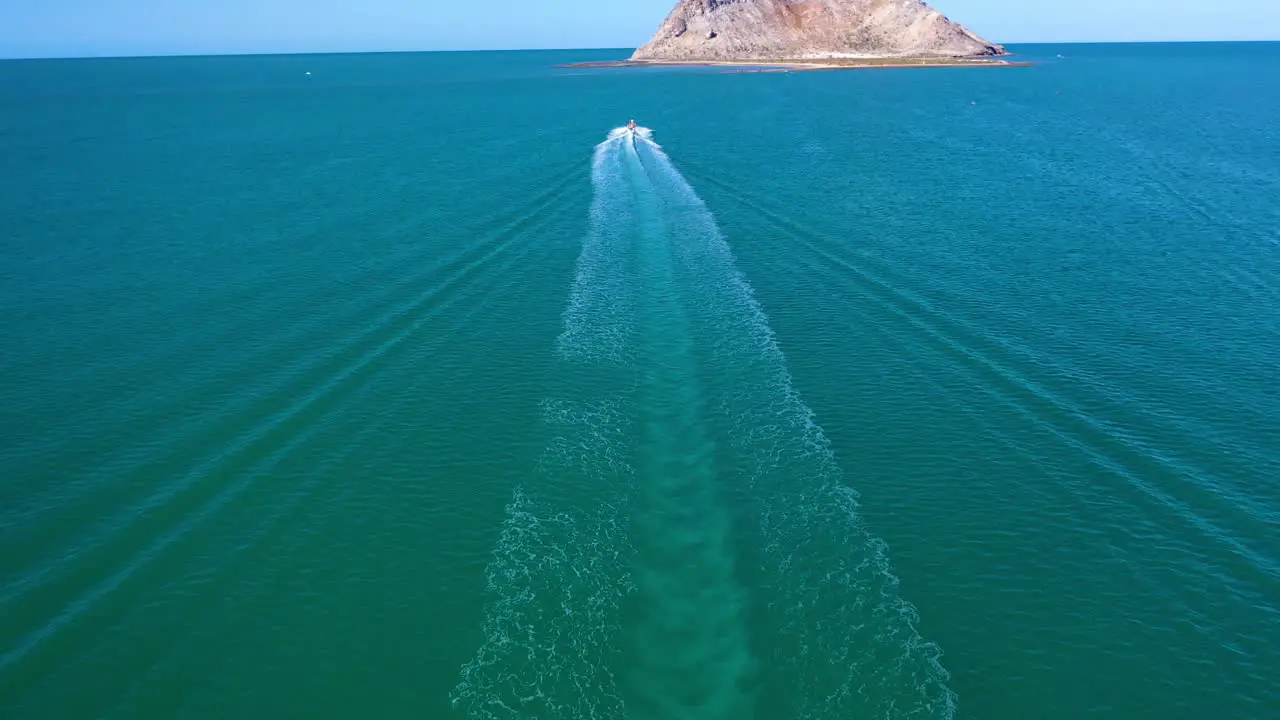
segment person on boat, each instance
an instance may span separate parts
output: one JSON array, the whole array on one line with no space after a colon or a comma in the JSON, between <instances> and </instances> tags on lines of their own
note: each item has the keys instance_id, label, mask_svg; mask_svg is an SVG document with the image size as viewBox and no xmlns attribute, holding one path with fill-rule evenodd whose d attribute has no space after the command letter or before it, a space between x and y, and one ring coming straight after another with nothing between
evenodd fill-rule
<instances>
[{"instance_id":1,"label":"person on boat","mask_svg":"<svg viewBox=\"0 0 1280 720\"><path fill-rule=\"evenodd\" d=\"M634 131L635 130L637 126L633 118L632 120L630 120L627 126L627 129L630 130Z\"/></svg>"}]
</instances>

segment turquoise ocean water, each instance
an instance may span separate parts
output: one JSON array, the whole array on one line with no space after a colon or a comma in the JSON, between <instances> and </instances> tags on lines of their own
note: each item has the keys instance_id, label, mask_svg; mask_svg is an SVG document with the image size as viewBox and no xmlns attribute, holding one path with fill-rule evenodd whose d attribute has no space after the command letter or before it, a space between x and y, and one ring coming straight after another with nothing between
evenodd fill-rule
<instances>
[{"instance_id":1,"label":"turquoise ocean water","mask_svg":"<svg viewBox=\"0 0 1280 720\"><path fill-rule=\"evenodd\" d=\"M558 70L557 63L623 57L626 51L129 59L0 63L0 424L0 718L410 717L487 719L1274 718L1280 706L1280 44L1022 46L1031 69L745 74L708 69ZM633 139L610 133L632 117L652 132Z\"/></svg>"}]
</instances>

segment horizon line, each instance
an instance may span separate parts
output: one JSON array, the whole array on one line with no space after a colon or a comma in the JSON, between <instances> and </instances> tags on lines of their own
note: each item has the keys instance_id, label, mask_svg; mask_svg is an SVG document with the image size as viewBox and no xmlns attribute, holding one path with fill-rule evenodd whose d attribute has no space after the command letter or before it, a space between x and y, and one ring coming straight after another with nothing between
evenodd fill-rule
<instances>
[{"instance_id":1,"label":"horizon line","mask_svg":"<svg viewBox=\"0 0 1280 720\"><path fill-rule=\"evenodd\" d=\"M181 52L144 54L56 55L0 56L0 62L17 61L58 60L179 58L248 57L348 55L395 54L447 54L519 52L523 53L548 52L624 51L633 53L637 48L621 47L587 47L535 48L441 49L351 50L221 52L185 53ZM998 43L1003 46L1066 45L1143 45L1214 44L1259 44L1280 43L1280 39L1256 39L1234 40L1211 39L1207 40L1142 40L1108 41L1092 40L1013 42Z\"/></svg>"}]
</instances>

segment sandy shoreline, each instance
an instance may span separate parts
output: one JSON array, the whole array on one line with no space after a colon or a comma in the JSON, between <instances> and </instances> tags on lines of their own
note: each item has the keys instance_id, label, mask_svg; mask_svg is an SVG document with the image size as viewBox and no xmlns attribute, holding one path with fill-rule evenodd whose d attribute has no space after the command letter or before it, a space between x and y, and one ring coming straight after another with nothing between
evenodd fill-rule
<instances>
[{"instance_id":1,"label":"sandy shoreline","mask_svg":"<svg viewBox=\"0 0 1280 720\"><path fill-rule=\"evenodd\" d=\"M884 69L979 67L1028 67L1034 63L987 58L831 58L826 59L776 60L626 60L573 63L556 66L562 68L613 68L675 66L718 67L739 68L728 72L739 73Z\"/></svg>"}]
</instances>

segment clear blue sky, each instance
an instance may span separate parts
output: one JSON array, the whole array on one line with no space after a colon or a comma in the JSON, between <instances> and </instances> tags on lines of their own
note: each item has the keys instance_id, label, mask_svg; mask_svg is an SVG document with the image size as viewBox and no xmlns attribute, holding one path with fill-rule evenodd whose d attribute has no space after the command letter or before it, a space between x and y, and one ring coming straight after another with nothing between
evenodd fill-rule
<instances>
[{"instance_id":1,"label":"clear blue sky","mask_svg":"<svg viewBox=\"0 0 1280 720\"><path fill-rule=\"evenodd\" d=\"M0 0L0 57L12 57L289 52L535 48L632 47L646 41L676 0ZM1280 0L935 0L934 6L993 41L1005 43L1027 42L1280 39Z\"/></svg>"}]
</instances>

